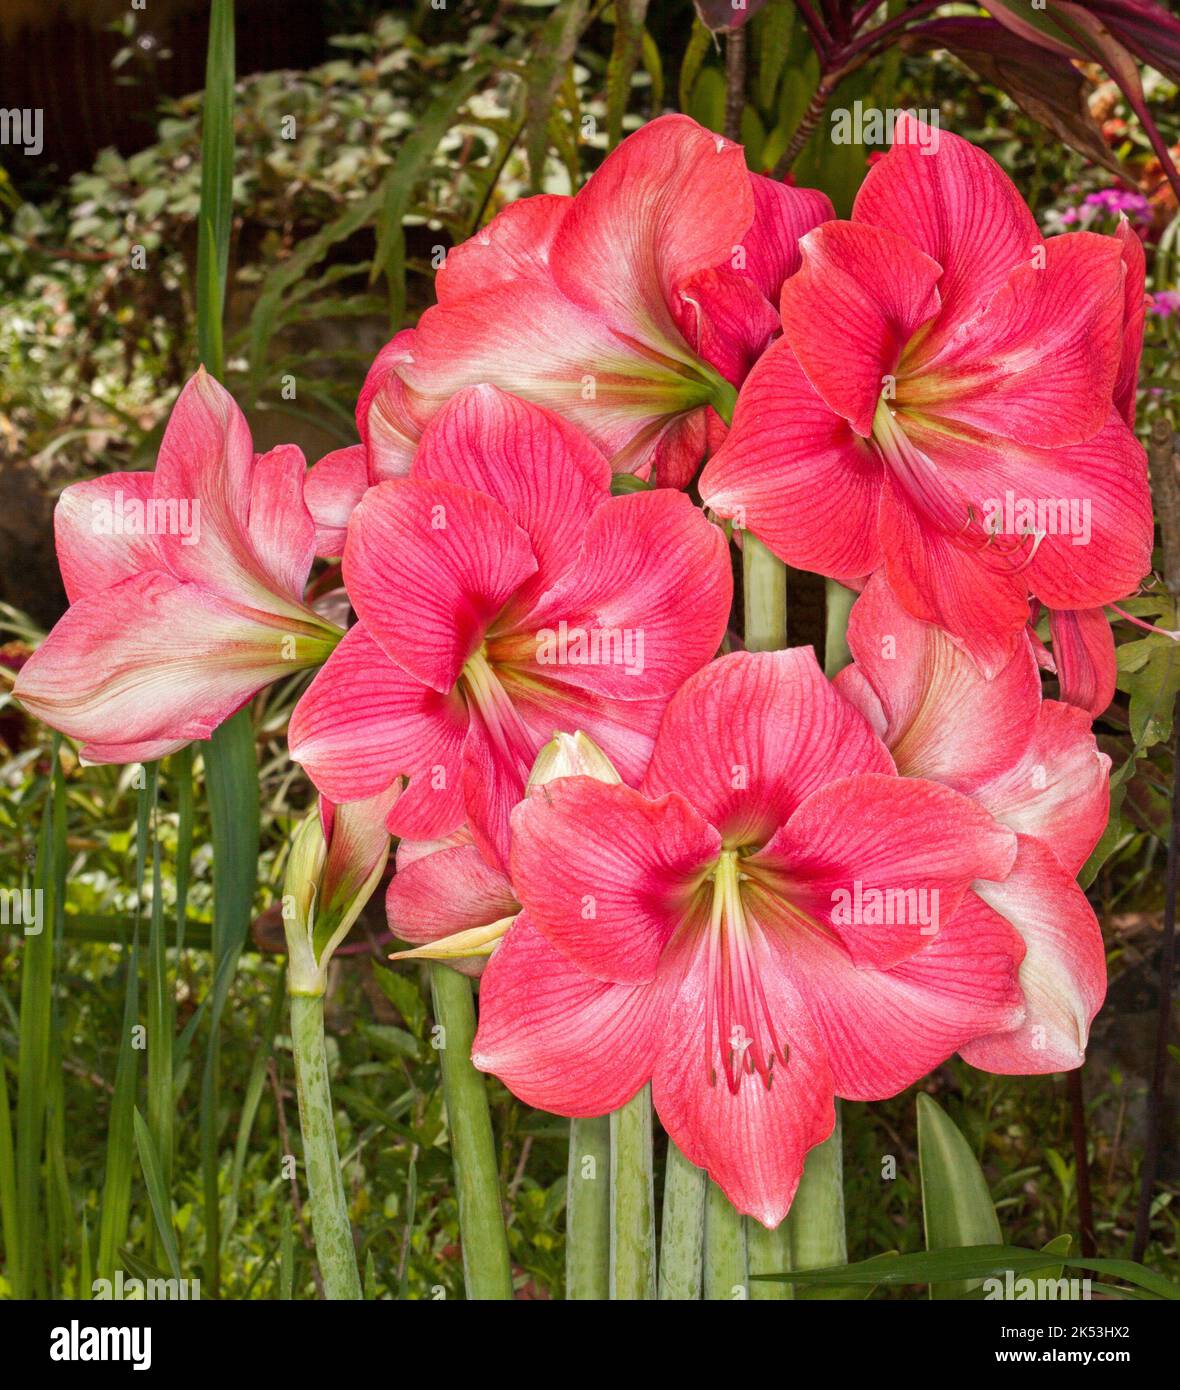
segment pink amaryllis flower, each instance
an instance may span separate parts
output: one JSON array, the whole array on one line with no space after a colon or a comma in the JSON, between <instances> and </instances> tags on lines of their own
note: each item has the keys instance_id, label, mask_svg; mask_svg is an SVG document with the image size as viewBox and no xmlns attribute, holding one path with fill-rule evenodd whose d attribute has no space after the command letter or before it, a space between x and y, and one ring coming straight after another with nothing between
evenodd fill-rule
<instances>
[{"instance_id":1,"label":"pink amaryllis flower","mask_svg":"<svg viewBox=\"0 0 1180 1390\"><path fill-rule=\"evenodd\" d=\"M900 773L942 782L969 797L1019 836L1014 870L1001 882L976 883L977 893L1016 927L1027 949L1019 972L1028 1012L1020 1026L971 1041L959 1050L973 1065L1001 1073L1032 1074L1070 1069L1082 1065L1092 1019L1102 1004L1106 986L1105 952L1097 918L1074 878L1103 833L1108 818L1110 759L1098 749L1086 711L1069 704L1043 698L1032 644L1024 641L1007 667L989 682L941 629L910 617L881 576L875 576L852 608L847 638L856 663L837 675L835 685L860 709L889 748Z\"/></svg>"},{"instance_id":2,"label":"pink amaryllis flower","mask_svg":"<svg viewBox=\"0 0 1180 1390\"><path fill-rule=\"evenodd\" d=\"M557 729L581 729L595 739L629 781L642 776L664 706L682 681L714 655L725 629L733 587L724 537L683 494L661 491L611 498L609 463L571 424L541 408L484 385L460 392L435 418L423 436L410 478L387 480L368 491L350 519L343 561L345 584L359 618L296 707L289 729L290 750L323 793L338 802L372 795L398 775L410 778L389 822L395 835L435 840L469 821L477 843L493 864L506 854L509 812L519 800L536 754Z\"/></svg>"},{"instance_id":3,"label":"pink amaryllis flower","mask_svg":"<svg viewBox=\"0 0 1180 1390\"><path fill-rule=\"evenodd\" d=\"M362 393L357 417L370 467L378 477L405 474L425 425L452 394L465 386L487 382L552 409L579 425L620 472L654 474L661 484L686 486L720 424L713 409L729 413L735 388L779 328L774 308L782 281L798 267L798 237L833 214L826 196L748 174L742 149L679 114L653 120L621 143L575 197L541 195L514 202L471 239L450 251L436 278L438 303L423 315L416 329L398 334L376 361Z\"/></svg>"},{"instance_id":4,"label":"pink amaryllis flower","mask_svg":"<svg viewBox=\"0 0 1180 1390\"><path fill-rule=\"evenodd\" d=\"M691 1162L707 1169L739 1209L774 1227L789 1209L807 1151L832 1131L835 1095L868 1100L894 1094L974 1038L1018 1025L1024 1010L1016 972L1024 949L1014 929L970 889L973 881L1005 879L1016 853L1016 835L974 802L937 782L899 777L888 752L862 715L825 680L809 649L723 656L688 680L668 706L641 790L573 776L553 783L514 812L510 879L526 913L506 935L484 971L473 1059L530 1104L565 1115L598 1115L620 1106L649 1081L663 1127Z\"/></svg>"},{"instance_id":5,"label":"pink amaryllis flower","mask_svg":"<svg viewBox=\"0 0 1180 1390\"><path fill-rule=\"evenodd\" d=\"M757 363L742 389L732 429L700 480L705 504L745 525L787 561L854 585L880 567L909 613L944 627L990 675L1003 668L1021 640L1031 592L1053 609L1093 608L1129 593L1150 567L1152 522L1144 453L1125 421L1123 349L1142 317L1142 284L1128 292L1127 239L1075 232L1044 241L1013 185L990 158L953 134L932 132L904 116L891 151L868 172L849 222L827 222L803 237L803 268L782 289L783 336Z\"/></svg>"},{"instance_id":6,"label":"pink amaryllis flower","mask_svg":"<svg viewBox=\"0 0 1180 1390\"><path fill-rule=\"evenodd\" d=\"M66 488L54 514L57 552L70 607L20 673L14 692L32 714L81 743L83 757L98 763L154 759L205 737L269 682L325 660L341 634L302 602L314 551L314 525L301 495L306 464L299 449L289 445L255 456L246 420L230 395L201 369L183 388L167 424L154 472L114 473Z\"/></svg>"}]
</instances>

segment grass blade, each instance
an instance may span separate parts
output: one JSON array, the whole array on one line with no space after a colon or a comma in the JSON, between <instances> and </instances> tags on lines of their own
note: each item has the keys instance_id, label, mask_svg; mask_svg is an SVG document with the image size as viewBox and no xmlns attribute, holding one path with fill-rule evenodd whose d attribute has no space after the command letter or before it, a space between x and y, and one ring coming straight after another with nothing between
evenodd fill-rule
<instances>
[{"instance_id":1,"label":"grass blade","mask_svg":"<svg viewBox=\"0 0 1180 1390\"><path fill-rule=\"evenodd\" d=\"M154 1217L158 1240L174 1278L181 1279L180 1262L172 1220L170 1199L160 1158L148 1125L136 1106L133 1111L135 1141Z\"/></svg>"},{"instance_id":2,"label":"grass blade","mask_svg":"<svg viewBox=\"0 0 1180 1390\"><path fill-rule=\"evenodd\" d=\"M934 1252L956 1247L1002 1244L1002 1235L985 1177L966 1139L933 1098L920 1093L917 1100L917 1124L924 1225L927 1250ZM957 1298L977 1287L973 1281L949 1281L930 1285L930 1298Z\"/></svg>"}]
</instances>

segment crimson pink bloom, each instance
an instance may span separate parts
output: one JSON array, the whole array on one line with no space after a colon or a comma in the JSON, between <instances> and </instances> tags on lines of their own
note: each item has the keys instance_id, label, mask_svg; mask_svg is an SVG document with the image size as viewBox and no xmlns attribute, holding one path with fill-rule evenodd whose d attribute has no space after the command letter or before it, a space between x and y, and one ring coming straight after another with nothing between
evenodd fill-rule
<instances>
[{"instance_id":1,"label":"crimson pink bloom","mask_svg":"<svg viewBox=\"0 0 1180 1390\"><path fill-rule=\"evenodd\" d=\"M301 495L306 464L299 448L284 445L257 457L244 416L230 395L202 369L182 390L166 428L154 472L115 473L66 488L55 511L56 548L70 607L20 673L14 692L31 713L83 744L82 754L94 762L151 760L205 737L269 682L325 660L340 634L303 603L304 586L314 557L314 526Z\"/></svg>"},{"instance_id":2,"label":"crimson pink bloom","mask_svg":"<svg viewBox=\"0 0 1180 1390\"><path fill-rule=\"evenodd\" d=\"M970 889L973 882L1007 877L1018 837L977 804L944 785L898 776L888 752L864 718L820 673L810 649L724 656L689 679L668 706L641 790L575 777L559 780L517 808L512 820L511 880L524 910L484 970L474 1060L530 1104L566 1115L599 1115L622 1105L650 1079L655 1107L667 1132L691 1162L708 1170L738 1209L773 1227L789 1209L807 1150L827 1137L834 1123L833 1096L867 1100L895 1094L974 1038L1018 1026L1024 1011L1016 973L1024 948L1011 926Z\"/></svg>"},{"instance_id":3,"label":"crimson pink bloom","mask_svg":"<svg viewBox=\"0 0 1180 1390\"><path fill-rule=\"evenodd\" d=\"M324 794L337 801L368 797L401 775L411 779L389 822L393 833L413 839L437 839L469 821L476 841L494 864L506 853L509 812L519 800L536 754L557 729L582 729L597 742L630 781L642 776L664 706L683 680L714 655L725 629L733 590L725 539L682 494L664 491L611 498L609 463L572 425L540 408L483 385L461 392L435 417L422 439L410 477L385 481L368 491L350 520L343 564L346 587L359 618L296 707L288 732L291 750Z\"/></svg>"},{"instance_id":4,"label":"crimson pink bloom","mask_svg":"<svg viewBox=\"0 0 1180 1390\"><path fill-rule=\"evenodd\" d=\"M1002 669L1022 639L1031 593L1052 609L1092 608L1126 595L1150 568L1152 521L1144 455L1126 421L1127 357L1137 357L1142 320L1142 273L1125 238L1075 232L1043 241L1031 215L998 165L962 139L942 131L934 154L922 153L906 116L891 152L867 173L850 222L827 222L803 237L803 267L782 289L783 336L758 362L742 389L732 430L700 479L705 504L745 525L787 561L857 586L879 567L911 615L940 624L991 675Z\"/></svg>"},{"instance_id":5,"label":"crimson pink bloom","mask_svg":"<svg viewBox=\"0 0 1180 1390\"><path fill-rule=\"evenodd\" d=\"M847 638L856 662L837 675L836 685L863 713L889 748L900 773L943 783L970 797L1018 835L1018 853L1012 873L1001 882L975 884L978 894L1018 929L1027 949L1019 974L1028 1010L1021 1027L975 1040L959 1050L968 1061L989 1071L1023 1074L1060 1071L1082 1065L1091 1022L1103 1002L1106 985L1105 953L1098 921L1074 878L1103 833L1108 818L1110 758L1098 750L1087 713L1071 704L1043 699L1032 643L1022 642L1013 660L990 682L939 628L912 618L891 593L882 576L875 576L852 609Z\"/></svg>"},{"instance_id":6,"label":"crimson pink bloom","mask_svg":"<svg viewBox=\"0 0 1180 1390\"><path fill-rule=\"evenodd\" d=\"M623 141L575 197L544 195L513 202L471 239L450 251L436 278L438 304L387 346L372 367L358 406L358 422L373 480L405 473L426 423L457 390L486 382L555 410L581 427L619 472L637 473L674 486L686 486L721 425L712 408L731 408L735 388L778 330L776 306L781 284L799 266L797 239L833 213L825 195L748 174L742 149L679 114L655 119Z\"/></svg>"},{"instance_id":7,"label":"crimson pink bloom","mask_svg":"<svg viewBox=\"0 0 1180 1390\"><path fill-rule=\"evenodd\" d=\"M1088 711L1095 719L1109 707L1116 689L1117 665L1114 637L1104 609L1099 607L1076 609L1048 609L1052 654L1047 666L1057 674L1061 699ZM1124 268L1124 323L1122 348L1113 401L1129 428L1135 425L1138 376L1148 296L1145 291L1145 257L1143 247L1126 218L1122 218L1115 234L1121 245ZM1111 596L1120 600L1125 594Z\"/></svg>"}]
</instances>

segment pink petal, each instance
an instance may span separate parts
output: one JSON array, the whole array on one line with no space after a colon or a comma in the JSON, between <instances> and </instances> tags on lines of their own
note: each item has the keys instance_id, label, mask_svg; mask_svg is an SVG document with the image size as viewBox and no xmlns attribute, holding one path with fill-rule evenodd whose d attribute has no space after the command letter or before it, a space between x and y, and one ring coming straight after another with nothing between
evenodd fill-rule
<instances>
[{"instance_id":1,"label":"pink petal","mask_svg":"<svg viewBox=\"0 0 1180 1390\"><path fill-rule=\"evenodd\" d=\"M836 1094L848 1100L877 1100L896 1095L981 1034L1017 1027L1024 1017L1024 999L1016 976L1024 945L1007 921L969 891L951 917L921 949L889 970L858 969L841 944L818 932L791 931L791 972L822 1040L833 1075Z\"/></svg>"},{"instance_id":2,"label":"pink petal","mask_svg":"<svg viewBox=\"0 0 1180 1390\"><path fill-rule=\"evenodd\" d=\"M571 568L521 622L521 631L493 637L488 649L492 660L510 662L527 680L570 685L618 700L643 700L670 695L713 656L726 630L732 599L732 578L725 537L684 494L662 489L615 498L598 508L585 525L581 548Z\"/></svg>"},{"instance_id":3,"label":"pink petal","mask_svg":"<svg viewBox=\"0 0 1180 1390\"><path fill-rule=\"evenodd\" d=\"M1143 245L1125 217L1121 217L1115 234L1120 244L1122 260L1125 270L1123 285L1124 303L1122 350L1114 390L1114 405L1129 427L1134 428L1136 415L1136 392L1145 325L1145 316L1148 297L1145 292L1145 254Z\"/></svg>"},{"instance_id":4,"label":"pink petal","mask_svg":"<svg viewBox=\"0 0 1180 1390\"><path fill-rule=\"evenodd\" d=\"M158 756L162 743L171 749L205 737L268 683L300 668L284 655L285 631L251 621L202 589L159 571L141 573L74 603L18 674L14 692L31 714L85 745L82 754L91 761L107 761L113 744L120 760Z\"/></svg>"},{"instance_id":5,"label":"pink petal","mask_svg":"<svg viewBox=\"0 0 1180 1390\"><path fill-rule=\"evenodd\" d=\"M517 598L523 604L569 570L594 511L610 497L611 468L604 456L571 424L550 412L488 386L474 386L457 393L436 415L424 434L414 463L413 478L439 480L484 493L499 503L528 538L539 568Z\"/></svg>"},{"instance_id":6,"label":"pink petal","mask_svg":"<svg viewBox=\"0 0 1180 1390\"><path fill-rule=\"evenodd\" d=\"M570 299L600 314L620 332L649 341L652 334L678 338L670 310L678 286L698 272L727 262L754 220L754 202L742 148L713 134L684 115L666 115L648 123L627 138L605 161L565 213L548 257L556 282Z\"/></svg>"},{"instance_id":7,"label":"pink petal","mask_svg":"<svg viewBox=\"0 0 1180 1390\"><path fill-rule=\"evenodd\" d=\"M891 151L870 168L856 199L852 220L882 227L908 239L944 268L938 287L943 310L926 343L932 351L954 327L987 302L1016 266L1027 261L1042 242L1035 220L1006 174L988 155L957 135L940 129L936 153L922 154L919 139L929 146L931 131L920 131L921 123L904 114L898 122Z\"/></svg>"},{"instance_id":8,"label":"pink petal","mask_svg":"<svg viewBox=\"0 0 1180 1390\"><path fill-rule=\"evenodd\" d=\"M991 680L986 679L972 661L938 627L912 617L894 597L883 575L872 577L851 611L847 639L856 663L836 677L836 686L871 719L877 709L884 715L882 736L901 774L938 780L966 793L1013 766L1033 741L1041 706L1041 688L1036 663L1028 642L1020 643L1012 660ZM862 706L863 689L853 672L859 672L871 691L871 704Z\"/></svg>"},{"instance_id":9,"label":"pink petal","mask_svg":"<svg viewBox=\"0 0 1180 1390\"><path fill-rule=\"evenodd\" d=\"M1084 609L1049 609L1049 620L1054 666L1058 675L1061 699L1086 711L1094 719L1104 713L1114 698L1117 679L1117 660L1113 633L1103 607Z\"/></svg>"},{"instance_id":10,"label":"pink petal","mask_svg":"<svg viewBox=\"0 0 1180 1390\"><path fill-rule=\"evenodd\" d=\"M887 969L926 946L953 915L974 878L1004 879L1016 854L1016 837L974 802L944 786L920 779L861 774L821 787L803 802L765 848L745 862L746 871L788 898L791 903L835 933L859 968Z\"/></svg>"},{"instance_id":11,"label":"pink petal","mask_svg":"<svg viewBox=\"0 0 1180 1390\"><path fill-rule=\"evenodd\" d=\"M399 851L398 868L386 894L386 908L390 929L401 939L413 943L428 943L449 934L491 924L520 910L506 875L488 866L474 845L462 845L431 852L404 865Z\"/></svg>"},{"instance_id":12,"label":"pink petal","mask_svg":"<svg viewBox=\"0 0 1180 1390\"><path fill-rule=\"evenodd\" d=\"M343 563L344 581L355 610L372 636L405 670L440 693L452 690L466 661L476 651L490 622L537 568L528 537L497 502L477 492L449 483L424 479L392 479L371 488L356 509L350 523Z\"/></svg>"},{"instance_id":13,"label":"pink petal","mask_svg":"<svg viewBox=\"0 0 1180 1390\"><path fill-rule=\"evenodd\" d=\"M408 388L401 373L414 359L415 330L402 330L382 349L369 369L358 400L356 415L358 432L366 451L370 483L408 474L420 436L430 414L430 407Z\"/></svg>"},{"instance_id":14,"label":"pink petal","mask_svg":"<svg viewBox=\"0 0 1180 1390\"><path fill-rule=\"evenodd\" d=\"M979 538L977 526L955 536L926 519L892 478L886 481L880 508L881 535L890 539L885 552L885 572L894 595L913 616L946 629L989 679L997 675L1012 659L1021 641L1028 618L1027 583L1014 563Z\"/></svg>"},{"instance_id":15,"label":"pink petal","mask_svg":"<svg viewBox=\"0 0 1180 1390\"><path fill-rule=\"evenodd\" d=\"M861 715L836 692L820 671L810 647L764 653L733 653L718 659L686 681L668 705L643 786L648 796L679 792L732 844L766 842L812 792L829 782L859 772L893 773L892 760Z\"/></svg>"},{"instance_id":16,"label":"pink petal","mask_svg":"<svg viewBox=\"0 0 1180 1390\"><path fill-rule=\"evenodd\" d=\"M783 285L781 308L784 334L810 382L831 409L848 420L857 434L868 438L886 377L896 374L902 350L919 328L939 314L940 265L899 234L863 223L831 221L808 233L801 242L802 268Z\"/></svg>"},{"instance_id":17,"label":"pink petal","mask_svg":"<svg viewBox=\"0 0 1180 1390\"><path fill-rule=\"evenodd\" d=\"M1078 873L1105 830L1109 812L1110 758L1098 749L1087 712L1072 705L1046 699L1041 706L1033 740L1009 768L975 790L974 797L1000 821L1023 836L1035 836L1051 848L1070 874Z\"/></svg>"},{"instance_id":18,"label":"pink petal","mask_svg":"<svg viewBox=\"0 0 1180 1390\"><path fill-rule=\"evenodd\" d=\"M802 260L798 244L801 238L814 227L834 218L835 214L829 198L818 190L796 187L765 176L750 174L750 181L754 197L754 221L741 241L745 254L744 272L756 284L770 304L779 305L783 283L799 269Z\"/></svg>"},{"instance_id":19,"label":"pink petal","mask_svg":"<svg viewBox=\"0 0 1180 1390\"><path fill-rule=\"evenodd\" d=\"M316 526L304 501L304 484L307 473L306 460L301 450L294 445L282 445L256 458L251 481L250 507L247 534L262 573L274 592L301 604L308 575L316 555Z\"/></svg>"},{"instance_id":20,"label":"pink petal","mask_svg":"<svg viewBox=\"0 0 1180 1390\"><path fill-rule=\"evenodd\" d=\"M1143 449L1115 410L1108 409L1105 424L1092 440L1048 450L993 436L907 425L907 434L935 463L949 482L966 490L984 532L996 528L981 558L1002 568L1004 561L1014 577L1051 608L1083 608L1115 601L1132 591L1149 569L1152 533L1151 506ZM1030 517L1035 532L1026 536L1021 527Z\"/></svg>"},{"instance_id":21,"label":"pink petal","mask_svg":"<svg viewBox=\"0 0 1180 1390\"><path fill-rule=\"evenodd\" d=\"M351 446L327 454L307 472L303 486L304 502L315 524L315 546L317 555L328 557L342 557L350 516L369 487L367 456L363 446Z\"/></svg>"},{"instance_id":22,"label":"pink petal","mask_svg":"<svg viewBox=\"0 0 1180 1390\"><path fill-rule=\"evenodd\" d=\"M679 328L691 347L733 385L739 386L753 365L777 335L780 325L778 314L756 284L736 271L721 267L699 272L679 286L673 308Z\"/></svg>"},{"instance_id":23,"label":"pink petal","mask_svg":"<svg viewBox=\"0 0 1180 1390\"><path fill-rule=\"evenodd\" d=\"M518 918L490 959L481 979L479 1023L471 1058L478 1069L496 1074L524 1103L558 1114L574 1116L604 1115L626 1103L650 1078L664 1024L668 996L658 983L631 986L599 981L584 974L546 939L525 913Z\"/></svg>"},{"instance_id":24,"label":"pink petal","mask_svg":"<svg viewBox=\"0 0 1180 1390\"><path fill-rule=\"evenodd\" d=\"M708 1011L711 988L709 937L704 933L670 956L659 977L683 978L673 1004L663 1012L666 1022L653 1080L653 1102L665 1130L690 1163L706 1170L737 1209L773 1229L788 1212L799 1182L806 1152L830 1135L835 1121L832 1078L822 1040L792 981L786 951L774 938L754 932L750 950L777 1041L787 1048L787 1061L776 1060L768 1086L760 1075L742 1071L736 1093L725 1081L725 1062L732 1040L721 1032L719 1015ZM756 1040L766 1049L773 1047L769 1036Z\"/></svg>"},{"instance_id":25,"label":"pink petal","mask_svg":"<svg viewBox=\"0 0 1180 1390\"><path fill-rule=\"evenodd\" d=\"M252 497L254 454L246 419L229 393L202 369L182 389L164 432L154 477L153 496L190 507L195 524L188 536L170 527L156 537L159 551L169 570L180 580L195 583L234 602L265 609L275 607L272 578L256 554L247 533ZM298 503L299 523L306 515L300 496Z\"/></svg>"},{"instance_id":26,"label":"pink petal","mask_svg":"<svg viewBox=\"0 0 1180 1390\"><path fill-rule=\"evenodd\" d=\"M682 798L674 795L651 801L625 785L609 785L590 778L561 778L521 804L512 815L511 878L521 902L550 941L587 973L601 979L633 984L652 980L664 946L689 907L697 882L720 849L720 838Z\"/></svg>"},{"instance_id":27,"label":"pink petal","mask_svg":"<svg viewBox=\"0 0 1180 1390\"><path fill-rule=\"evenodd\" d=\"M532 732L538 750L558 731L583 731L606 753L625 782L638 786L647 767L667 700L664 695L648 700L615 700L569 684L535 679L535 671L518 676L509 671L501 674L502 685L522 721Z\"/></svg>"},{"instance_id":28,"label":"pink petal","mask_svg":"<svg viewBox=\"0 0 1180 1390\"><path fill-rule=\"evenodd\" d=\"M1004 1074L1038 1074L1071 1069L1083 1064L1090 1024L1106 996L1105 952L1098 923L1082 891L1045 845L1022 835L1017 860L1011 875L1002 883L978 884L979 895L1014 925L1028 948L1019 972L1027 1006L1026 1020L1017 1028L984 1036L959 1049L965 1061L983 1069Z\"/></svg>"},{"instance_id":29,"label":"pink petal","mask_svg":"<svg viewBox=\"0 0 1180 1390\"><path fill-rule=\"evenodd\" d=\"M1121 347L1124 300L1120 242L1091 233L1070 233L1044 243L1044 268L1027 264L1017 267L978 317L961 326L913 379L899 383L898 403L1028 445L1050 447L1079 443L1098 433L1109 415Z\"/></svg>"},{"instance_id":30,"label":"pink petal","mask_svg":"<svg viewBox=\"0 0 1180 1390\"><path fill-rule=\"evenodd\" d=\"M71 603L88 594L97 593L143 571L164 569L157 544L151 506L154 473L114 473L68 486L61 494L54 513L56 550L64 587Z\"/></svg>"},{"instance_id":31,"label":"pink petal","mask_svg":"<svg viewBox=\"0 0 1180 1390\"><path fill-rule=\"evenodd\" d=\"M386 789L397 775L410 777L410 785L393 808L389 824L394 833L416 839L432 838L454 831L464 820L459 771L461 749L468 722L467 711L458 695L439 693L426 687L392 663L361 624L350 629L294 708L287 735L292 759L302 764L319 791L337 802L368 798Z\"/></svg>"},{"instance_id":32,"label":"pink petal","mask_svg":"<svg viewBox=\"0 0 1180 1390\"><path fill-rule=\"evenodd\" d=\"M546 271L554 239L573 199L559 195L537 195L509 203L487 224L466 241L450 249L434 279L438 303L452 303L496 285L511 287L521 279Z\"/></svg>"},{"instance_id":33,"label":"pink petal","mask_svg":"<svg viewBox=\"0 0 1180 1390\"><path fill-rule=\"evenodd\" d=\"M884 471L881 461L819 397L808 382L788 343L780 341L768 350L753 369L740 394L733 425L723 446L705 467L698 485L704 505L754 533L788 564L849 582L867 575L882 562L876 521Z\"/></svg>"}]
</instances>

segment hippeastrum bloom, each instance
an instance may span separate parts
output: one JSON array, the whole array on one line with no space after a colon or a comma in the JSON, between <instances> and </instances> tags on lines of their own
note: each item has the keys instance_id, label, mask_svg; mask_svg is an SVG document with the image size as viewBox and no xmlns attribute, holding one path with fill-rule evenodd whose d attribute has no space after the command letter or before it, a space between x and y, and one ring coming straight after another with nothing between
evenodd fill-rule
<instances>
[{"instance_id":1,"label":"hippeastrum bloom","mask_svg":"<svg viewBox=\"0 0 1180 1390\"><path fill-rule=\"evenodd\" d=\"M503 862L510 811L520 799L535 756L557 728L586 730L631 782L642 776L664 706L682 681L712 657L725 630L733 590L725 538L682 493L652 491L611 498L609 463L571 424L541 408L484 385L461 392L436 416L421 441L411 476L371 487L351 517L342 565L346 586L358 619L296 707L288 730L291 751L323 793L337 802L371 796L400 774L410 779L389 821L394 834L413 839L440 839L467 821L489 863Z\"/></svg>"},{"instance_id":2,"label":"hippeastrum bloom","mask_svg":"<svg viewBox=\"0 0 1180 1390\"><path fill-rule=\"evenodd\" d=\"M901 774L939 781L968 796L1019 836L1013 872L1001 882L976 883L977 894L1015 926L1027 948L1019 973L1028 1012L1020 1027L980 1038L959 1049L966 1060L992 1072L1027 1074L1066 1070L1082 1065L1091 1022L1106 995L1105 953L1099 924L1075 877L1102 834L1108 818L1110 758L1099 751L1085 710L1043 697L1032 643L1022 642L1010 664L990 682L941 630L910 617L879 575L871 580L851 611L847 640L856 662L837 675L836 687L858 706L888 747Z\"/></svg>"},{"instance_id":3,"label":"hippeastrum bloom","mask_svg":"<svg viewBox=\"0 0 1180 1390\"><path fill-rule=\"evenodd\" d=\"M973 1038L1017 1026L1024 1011L1016 971L1024 949L1014 929L969 888L977 880L1002 880L1012 868L1017 836L971 800L936 782L899 777L888 752L862 715L824 679L809 649L723 656L688 680L668 706L641 790L573 776L554 783L515 809L510 876L524 911L485 968L473 1060L529 1104L570 1116L602 1115L624 1103L649 1081L661 1123L689 1161L708 1170L738 1209L773 1227L789 1209L807 1150L827 1137L834 1124L833 1097L881 1099L907 1086Z\"/></svg>"},{"instance_id":4,"label":"hippeastrum bloom","mask_svg":"<svg viewBox=\"0 0 1180 1390\"><path fill-rule=\"evenodd\" d=\"M31 713L83 744L82 756L97 763L156 759L210 733L265 685L302 668L323 663L341 634L303 603L304 586L314 557L314 525L301 495L306 464L298 447L286 446L255 456L247 422L231 396L202 369L183 388L166 427L154 472L115 473L68 487L54 514L57 552L70 607L23 669L13 691Z\"/></svg>"},{"instance_id":5,"label":"hippeastrum bloom","mask_svg":"<svg viewBox=\"0 0 1180 1390\"><path fill-rule=\"evenodd\" d=\"M1126 238L1074 232L1044 241L1013 185L990 158L953 134L931 131L906 115L898 123L893 148L867 173L850 222L826 222L802 238L803 267L782 288L783 335L758 362L742 389L732 429L701 477L705 504L749 528L783 559L855 586L880 567L909 613L946 629L990 676L1003 667L1021 642L1031 593L1056 610L1096 607L1131 592L1150 566L1152 523L1144 454L1125 420L1123 351L1142 315L1142 284L1129 264Z\"/></svg>"},{"instance_id":6,"label":"hippeastrum bloom","mask_svg":"<svg viewBox=\"0 0 1180 1390\"><path fill-rule=\"evenodd\" d=\"M386 907L390 931L403 940L419 943L414 949L393 954L393 959L424 958L443 960L462 973L477 976L521 911L507 873L488 864L465 826L442 842L428 843L402 840L397 849L396 872L387 892ZM612 784L621 781L616 770L597 746L580 731L573 734L559 732L539 753L525 788L528 796L562 776L591 776Z\"/></svg>"},{"instance_id":7,"label":"hippeastrum bloom","mask_svg":"<svg viewBox=\"0 0 1180 1390\"><path fill-rule=\"evenodd\" d=\"M385 348L368 376L357 413L372 480L405 473L426 423L458 389L487 382L552 409L580 426L619 472L635 473L675 487L687 485L721 424L714 411L728 417L736 387L779 328L774 309L783 280L798 268L798 237L833 214L826 196L748 174L742 149L680 114L655 119L623 141L575 196L540 195L512 203L471 239L450 251L436 278L438 303Z\"/></svg>"}]
</instances>

